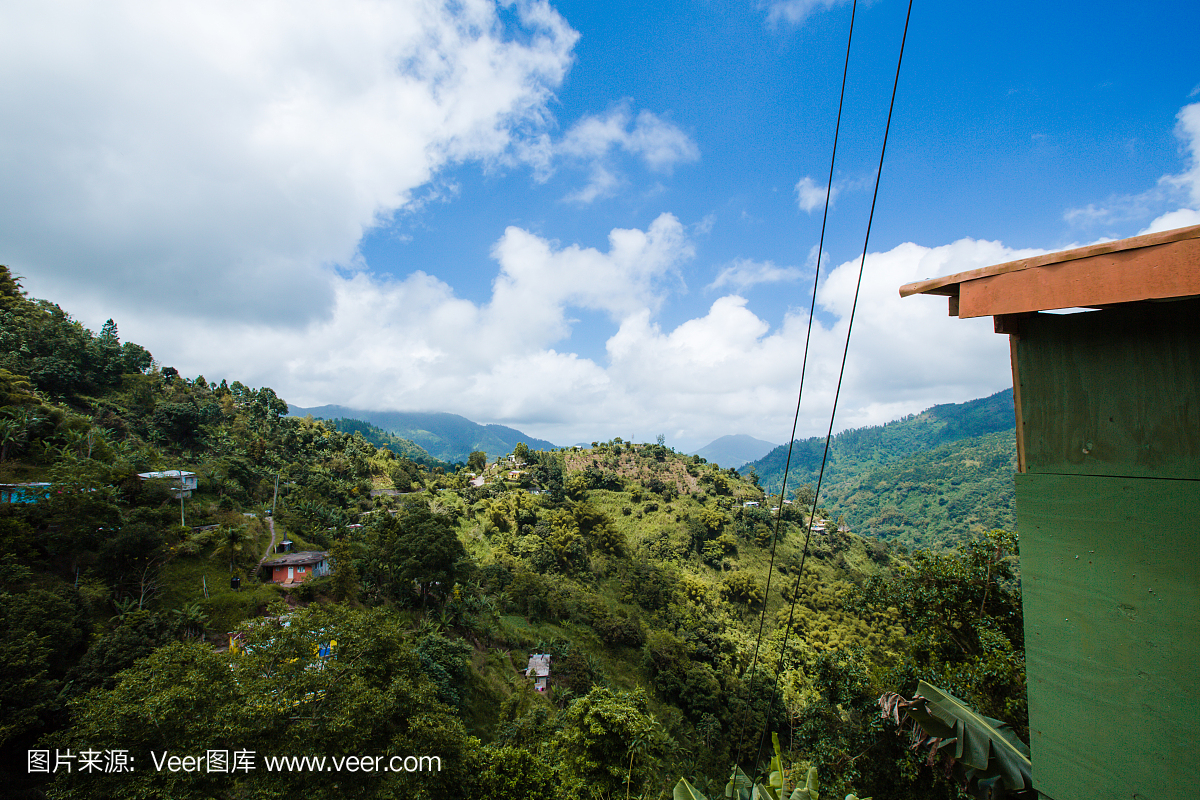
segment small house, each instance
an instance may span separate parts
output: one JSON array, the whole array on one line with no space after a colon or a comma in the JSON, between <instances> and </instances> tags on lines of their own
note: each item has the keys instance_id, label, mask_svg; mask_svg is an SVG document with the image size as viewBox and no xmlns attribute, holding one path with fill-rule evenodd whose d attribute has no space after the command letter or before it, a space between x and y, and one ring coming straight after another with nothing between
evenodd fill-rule
<instances>
[{"instance_id":1,"label":"small house","mask_svg":"<svg viewBox=\"0 0 1200 800\"><path fill-rule=\"evenodd\" d=\"M49 499L49 491L51 484L46 482L32 482L17 484L0 484L0 502L11 503L23 503L32 504L42 500Z\"/></svg>"},{"instance_id":2,"label":"small house","mask_svg":"<svg viewBox=\"0 0 1200 800\"><path fill-rule=\"evenodd\" d=\"M534 686L536 690L543 693L548 691L550 675L550 662L551 658L550 654L532 654L529 659L528 665L525 671L526 678L534 678Z\"/></svg>"},{"instance_id":3,"label":"small house","mask_svg":"<svg viewBox=\"0 0 1200 800\"><path fill-rule=\"evenodd\" d=\"M192 491L197 489L198 481L195 473L179 470L169 470L152 472L139 473L138 477L145 481L162 481L173 493L175 498L179 499L191 496Z\"/></svg>"},{"instance_id":4,"label":"small house","mask_svg":"<svg viewBox=\"0 0 1200 800\"><path fill-rule=\"evenodd\" d=\"M263 561L261 566L271 570L270 582L283 585L292 585L303 582L314 577L321 577L330 573L329 552L319 551L302 551L282 555Z\"/></svg>"},{"instance_id":5,"label":"small house","mask_svg":"<svg viewBox=\"0 0 1200 800\"><path fill-rule=\"evenodd\" d=\"M757 501L744 501L743 507L759 507L759 502Z\"/></svg>"}]
</instances>

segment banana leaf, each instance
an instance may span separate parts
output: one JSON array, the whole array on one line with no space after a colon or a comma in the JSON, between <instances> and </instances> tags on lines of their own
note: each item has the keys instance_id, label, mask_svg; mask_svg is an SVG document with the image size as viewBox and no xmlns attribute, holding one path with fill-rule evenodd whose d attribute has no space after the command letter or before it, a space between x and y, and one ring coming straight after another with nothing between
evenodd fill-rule
<instances>
[{"instance_id":1,"label":"banana leaf","mask_svg":"<svg viewBox=\"0 0 1200 800\"><path fill-rule=\"evenodd\" d=\"M798 785L787 800L819 800L817 769L814 767L810 767L807 774L806 783L802 789Z\"/></svg>"},{"instance_id":2,"label":"banana leaf","mask_svg":"<svg viewBox=\"0 0 1200 800\"><path fill-rule=\"evenodd\" d=\"M955 746L954 755L957 761L983 775L1000 775L1007 789L1018 790L1032 787L1032 772L1028 746L1019 740L1007 723L978 714L959 699L921 680L916 693L924 700L913 704L906 711L928 735L945 739L941 747Z\"/></svg>"},{"instance_id":3,"label":"banana leaf","mask_svg":"<svg viewBox=\"0 0 1200 800\"><path fill-rule=\"evenodd\" d=\"M726 784L725 795L726 798L734 798L737 800L749 800L754 783L750 779L739 767L735 766L731 775L730 781Z\"/></svg>"},{"instance_id":4,"label":"banana leaf","mask_svg":"<svg viewBox=\"0 0 1200 800\"><path fill-rule=\"evenodd\" d=\"M689 782L685 779L681 778L674 788L672 796L673 800L709 800L708 796L701 792Z\"/></svg>"},{"instance_id":5,"label":"banana leaf","mask_svg":"<svg viewBox=\"0 0 1200 800\"><path fill-rule=\"evenodd\" d=\"M772 732L772 739L774 754L769 767L768 785L773 789L778 790L783 788L785 784L785 775L782 763L781 749L777 732Z\"/></svg>"}]
</instances>

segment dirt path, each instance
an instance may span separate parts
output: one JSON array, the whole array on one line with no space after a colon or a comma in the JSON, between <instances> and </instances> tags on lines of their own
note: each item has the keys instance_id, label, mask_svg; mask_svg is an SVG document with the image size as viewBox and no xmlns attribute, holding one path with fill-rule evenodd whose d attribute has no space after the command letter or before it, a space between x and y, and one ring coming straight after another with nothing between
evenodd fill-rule
<instances>
[{"instance_id":1,"label":"dirt path","mask_svg":"<svg viewBox=\"0 0 1200 800\"><path fill-rule=\"evenodd\" d=\"M253 575L257 575L259 570L261 570L263 562L274 552L276 537L274 522L273 517L266 517L267 525L271 533L271 537L270 542L259 562Z\"/></svg>"}]
</instances>

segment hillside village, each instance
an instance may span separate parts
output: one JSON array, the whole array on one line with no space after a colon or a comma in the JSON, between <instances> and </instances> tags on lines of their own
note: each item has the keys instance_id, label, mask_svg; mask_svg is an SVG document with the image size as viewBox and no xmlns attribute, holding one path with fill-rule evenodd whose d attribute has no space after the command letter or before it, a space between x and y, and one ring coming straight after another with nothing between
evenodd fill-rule
<instances>
[{"instance_id":1,"label":"hillside village","mask_svg":"<svg viewBox=\"0 0 1200 800\"><path fill-rule=\"evenodd\" d=\"M0 481L5 489L0 515L0 770L14 797L112 797L445 796L466 786L482 796L664 797L681 778L719 797L735 760L749 775L770 762L761 739L768 720L790 780L815 768L824 792L882 797L959 797L959 784L908 747L876 705L886 691L911 695L921 679L954 693L1027 737L1021 619L1013 535L978 524L957 539L941 538L935 551L893 546L845 507L823 500L810 519L805 485L768 496L755 469L731 470L654 442L598 441L586 447L534 450L522 443L497 457L473 450L464 462L446 463L370 425L352 433L311 417L294 417L271 389L183 376L119 336L115 322L95 335L48 301L31 301L5 269L0 274ZM353 772L324 783L308 772L30 771L28 752L193 753L212 749L280 756L439 756L440 772Z\"/></svg>"}]
</instances>

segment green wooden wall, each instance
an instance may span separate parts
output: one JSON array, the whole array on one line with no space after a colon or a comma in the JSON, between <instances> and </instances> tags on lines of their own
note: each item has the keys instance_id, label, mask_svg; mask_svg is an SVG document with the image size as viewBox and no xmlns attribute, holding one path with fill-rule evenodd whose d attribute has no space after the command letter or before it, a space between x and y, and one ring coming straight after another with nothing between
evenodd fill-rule
<instances>
[{"instance_id":1,"label":"green wooden wall","mask_svg":"<svg viewBox=\"0 0 1200 800\"><path fill-rule=\"evenodd\" d=\"M1026 473L1016 476L1018 526L1020 537L1032 756L1035 786L1052 800L1089 800L1102 797L1153 799L1200 797L1200 302L1148 303L1075 315L1039 315L1022 321L1017 353L1024 422Z\"/></svg>"},{"instance_id":2,"label":"green wooden wall","mask_svg":"<svg viewBox=\"0 0 1200 800\"><path fill-rule=\"evenodd\" d=\"M1031 745L1035 787L1055 800L1106 798L1200 798L1200 524L1200 481L1160 480L1028 473L1016 476L1020 539Z\"/></svg>"},{"instance_id":3,"label":"green wooden wall","mask_svg":"<svg viewBox=\"0 0 1200 800\"><path fill-rule=\"evenodd\" d=\"M1070 315L1038 315L1022 321L1017 350L1021 387L1027 472L1200 479L1200 300L1138 304L1123 308Z\"/></svg>"}]
</instances>

